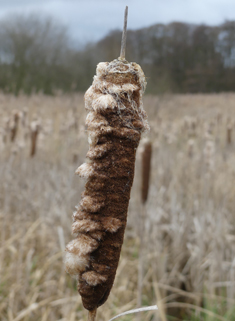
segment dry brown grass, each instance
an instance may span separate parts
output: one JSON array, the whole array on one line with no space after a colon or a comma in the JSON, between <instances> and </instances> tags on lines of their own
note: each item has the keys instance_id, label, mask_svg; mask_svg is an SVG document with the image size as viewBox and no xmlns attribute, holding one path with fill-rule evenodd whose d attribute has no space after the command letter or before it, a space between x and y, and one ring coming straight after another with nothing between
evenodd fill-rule
<instances>
[{"instance_id":1,"label":"dry brown grass","mask_svg":"<svg viewBox=\"0 0 235 321\"><path fill-rule=\"evenodd\" d=\"M182 95L155 97L145 96L145 107L148 113L151 127L152 155L152 171L145 223L146 243L143 266L144 272L142 303L149 306L158 303L162 313L150 312L144 315L144 320L163 320L165 313L177 316L177 320L193 319L182 315L186 313L196 315L194 320L234 320L225 315L225 311L233 309L235 301L235 184L234 142L227 143L228 122L234 132L235 94L222 94L218 95ZM83 163L88 146L84 123L85 115L82 95L47 97L42 96L18 97L0 95L0 294L0 319L4 321L57 320L87 320L75 283L64 271L62 259L65 244L71 239L71 215L85 184L73 174L75 169ZM116 314L137 307L138 258L139 240L138 236L141 199L140 189L141 157L137 155L136 174L129 209L129 215L125 241L113 289L108 300L98 313L97 320L107 320ZM22 111L28 109L28 116L23 126L20 117L15 142L10 141L10 123L14 110ZM41 121L36 156L30 159L30 121ZM123 320L132 320L134 316L127 316ZM209 305L215 302L217 306L209 309ZM206 319L206 314L212 318Z\"/></svg>"}]
</instances>

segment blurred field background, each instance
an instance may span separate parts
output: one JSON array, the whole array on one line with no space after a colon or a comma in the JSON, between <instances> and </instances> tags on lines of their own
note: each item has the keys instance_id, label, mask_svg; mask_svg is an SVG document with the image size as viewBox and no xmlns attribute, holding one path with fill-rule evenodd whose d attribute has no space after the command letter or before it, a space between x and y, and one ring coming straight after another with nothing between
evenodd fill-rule
<instances>
[{"instance_id":1,"label":"blurred field background","mask_svg":"<svg viewBox=\"0 0 235 321\"><path fill-rule=\"evenodd\" d=\"M23 13L21 14L12 14L0 19L0 90L6 93L20 94L21 92L29 94L37 93L54 94L58 91L69 93L84 92L91 84L96 66L100 61L111 61L119 56L120 50L121 30L111 30L97 42L91 42L79 47L71 37L65 25L53 17L37 13L31 14ZM229 92L234 91L235 71L235 20L226 20L225 22L211 26L204 24L196 24L180 22L174 22L166 24L156 23L147 27L134 30L128 30L126 56L127 61L136 61L143 69L148 80L147 93L151 94L172 93L200 93ZM123 16L120 16L120 26L122 26ZM113 27L109 25L108 30Z\"/></svg>"},{"instance_id":2,"label":"blurred field background","mask_svg":"<svg viewBox=\"0 0 235 321\"><path fill-rule=\"evenodd\" d=\"M98 310L97 320L109 320L112 316L137 306L138 288L138 274L140 239L140 226L145 240L144 252L141 257L144 273L142 299L142 306L158 304L159 311L143 313L142 320L156 320L230 321L235 320L235 184L235 164L234 160L235 146L235 94L164 94L156 96L146 95L143 101L148 114L151 130L148 136L152 143L151 175L149 195L145 208L141 205L141 156L142 142L137 153L136 170L130 203L128 222L124 244L115 282L108 301ZM79 201L85 183L73 173L84 161L88 146L86 131L84 125L86 114L83 101L83 94L65 94L57 93L54 97L41 94L23 95L0 94L0 289L0 320L5 321L56 320L65 321L86 320L86 314L76 289L76 282L64 272L63 257L65 244L71 239L72 212ZM35 155L30 156L34 139L37 131ZM119 319L127 321L134 320L136 316L131 315Z\"/></svg>"}]
</instances>

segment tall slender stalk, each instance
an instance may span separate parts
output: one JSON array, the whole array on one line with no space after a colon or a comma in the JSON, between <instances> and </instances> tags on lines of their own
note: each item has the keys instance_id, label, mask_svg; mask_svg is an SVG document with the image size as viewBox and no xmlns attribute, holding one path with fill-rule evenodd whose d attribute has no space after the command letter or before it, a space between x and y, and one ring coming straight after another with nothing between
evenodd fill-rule
<instances>
[{"instance_id":1,"label":"tall slender stalk","mask_svg":"<svg viewBox=\"0 0 235 321\"><path fill-rule=\"evenodd\" d=\"M124 19L124 23L122 37L121 48L120 55L119 59L121 60L125 60L126 41L127 35L127 26L128 10L128 6L126 6L125 10Z\"/></svg>"},{"instance_id":2,"label":"tall slender stalk","mask_svg":"<svg viewBox=\"0 0 235 321\"><path fill-rule=\"evenodd\" d=\"M93 309L95 310L88 311L88 321L95 321L97 309Z\"/></svg>"}]
</instances>

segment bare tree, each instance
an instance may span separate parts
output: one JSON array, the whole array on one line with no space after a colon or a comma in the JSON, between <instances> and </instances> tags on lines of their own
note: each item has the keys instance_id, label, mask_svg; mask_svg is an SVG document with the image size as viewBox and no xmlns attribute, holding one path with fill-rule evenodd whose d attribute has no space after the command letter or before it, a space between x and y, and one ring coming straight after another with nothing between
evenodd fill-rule
<instances>
[{"instance_id":1,"label":"bare tree","mask_svg":"<svg viewBox=\"0 0 235 321\"><path fill-rule=\"evenodd\" d=\"M0 58L1 66L7 70L5 82L9 90L17 93L21 90L28 92L35 90L41 90L50 93L59 81L63 68L60 67L66 63L66 58L69 48L69 40L66 28L50 17L35 14L25 15L14 14L8 17L0 22L0 40L1 44L0 51Z\"/></svg>"}]
</instances>

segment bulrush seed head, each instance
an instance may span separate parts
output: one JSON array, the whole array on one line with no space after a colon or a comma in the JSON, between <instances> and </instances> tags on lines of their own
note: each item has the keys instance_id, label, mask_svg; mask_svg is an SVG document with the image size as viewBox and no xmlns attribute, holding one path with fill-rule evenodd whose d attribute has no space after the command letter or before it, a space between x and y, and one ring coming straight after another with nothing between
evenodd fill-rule
<instances>
[{"instance_id":1,"label":"bulrush seed head","mask_svg":"<svg viewBox=\"0 0 235 321\"><path fill-rule=\"evenodd\" d=\"M149 129L146 114L143 108L142 97L146 84L145 77L139 65L118 59L111 62L99 63L96 72L92 86L87 91L85 95L85 108L89 112L86 119L89 147L87 155L88 161L76 170L76 174L86 179L85 190L82 195L82 200L73 215L72 233L77 237L67 245L65 263L67 272L74 276L78 279L78 290L82 297L84 307L90 311L94 311L107 300L114 281L125 230L130 193L134 175L136 150L142 133Z\"/></svg>"}]
</instances>

